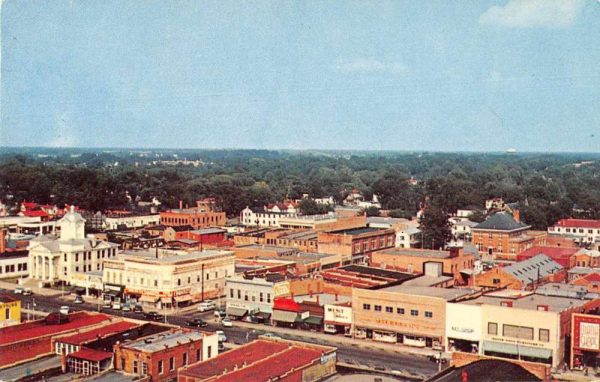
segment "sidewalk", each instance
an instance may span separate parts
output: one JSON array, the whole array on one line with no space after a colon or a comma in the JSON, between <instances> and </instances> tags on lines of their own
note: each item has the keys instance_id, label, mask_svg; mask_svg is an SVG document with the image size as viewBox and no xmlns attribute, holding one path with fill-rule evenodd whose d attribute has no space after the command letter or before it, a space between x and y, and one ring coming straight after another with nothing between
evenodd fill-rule
<instances>
[{"instance_id":1,"label":"sidewalk","mask_svg":"<svg viewBox=\"0 0 600 382\"><path fill-rule=\"evenodd\" d=\"M46 296L61 296L61 291L54 290L46 288L38 288L36 281L26 282L21 285L4 281L0 281L0 288L5 289L12 291L18 286L26 287L31 289L34 294ZM25 280L27 279L22 279Z\"/></svg>"},{"instance_id":2,"label":"sidewalk","mask_svg":"<svg viewBox=\"0 0 600 382\"><path fill-rule=\"evenodd\" d=\"M307 340L312 339L318 342L325 342L341 344L348 346L353 346L373 350L382 350L390 352L401 353L424 356L433 355L439 355L439 351L427 348L418 348L397 344L391 344L361 339L355 339L339 335L335 335L318 332L297 329L285 328L274 326L268 326L260 324L254 324L241 321L235 321L234 326L242 327L267 332L278 333ZM442 353L446 356L449 357L448 353Z\"/></svg>"}]
</instances>

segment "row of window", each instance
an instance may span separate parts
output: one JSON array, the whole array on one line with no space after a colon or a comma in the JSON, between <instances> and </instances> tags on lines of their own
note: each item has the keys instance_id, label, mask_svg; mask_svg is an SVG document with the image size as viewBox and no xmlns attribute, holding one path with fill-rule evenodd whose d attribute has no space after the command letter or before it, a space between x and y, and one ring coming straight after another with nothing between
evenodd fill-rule
<instances>
[{"instance_id":1,"label":"row of window","mask_svg":"<svg viewBox=\"0 0 600 382\"><path fill-rule=\"evenodd\" d=\"M534 328L532 327L519 326L506 324L502 324L502 336L528 340L534 340ZM541 342L550 342L549 333L549 329L538 329L538 340ZM494 322L488 322L488 326L487 330L489 335L498 335L498 324Z\"/></svg>"},{"instance_id":2,"label":"row of window","mask_svg":"<svg viewBox=\"0 0 600 382\"><path fill-rule=\"evenodd\" d=\"M259 300L259 302L264 302L265 300L265 294L266 296L266 301L267 303L271 303L271 295L270 293L266 293L260 292L258 296ZM235 293L233 288L229 288L229 295L231 299L236 298L233 296L237 295L237 299L240 300L242 299L242 293L240 289L237 289L237 294ZM256 296L257 295L253 294L249 297L248 291L244 291L244 298L243 296L244 301L248 301L251 299L252 302L256 302Z\"/></svg>"},{"instance_id":3,"label":"row of window","mask_svg":"<svg viewBox=\"0 0 600 382\"><path fill-rule=\"evenodd\" d=\"M138 282L138 278L134 277L127 277L126 281L126 285L131 286L150 286L152 283L154 287L159 287L159 280L155 279L140 277ZM187 281L185 285L189 285L193 283L201 283L201 275L197 273L196 277L189 276L186 278L177 278L177 286L182 286ZM106 271L106 278L110 281L112 277L112 283L117 283L117 273L119 278L118 284L123 285L122 274L120 271ZM205 280L211 280L211 276L210 272L205 272ZM166 286L170 285L170 280L163 280L162 285ZM219 271L213 272L215 280L219 277ZM223 277L228 277L228 270L225 268Z\"/></svg>"},{"instance_id":4,"label":"row of window","mask_svg":"<svg viewBox=\"0 0 600 382\"><path fill-rule=\"evenodd\" d=\"M585 230L586 229L581 228L577 229L577 228L570 229L572 228L565 228L565 232L570 233L586 233ZM589 234L593 234L595 230L591 229L587 229L587 233ZM561 232L561 228L556 228L557 232ZM598 229L596 233L600 235L600 229Z\"/></svg>"},{"instance_id":5,"label":"row of window","mask_svg":"<svg viewBox=\"0 0 600 382\"><path fill-rule=\"evenodd\" d=\"M27 271L28 267L28 265L26 261L25 263L22 263L16 264L16 268L14 264L5 265L4 267L0 266L0 274L2 274L4 268L4 273L12 273L16 271L20 272L25 271Z\"/></svg>"},{"instance_id":6,"label":"row of window","mask_svg":"<svg viewBox=\"0 0 600 382\"><path fill-rule=\"evenodd\" d=\"M98 259L107 257L108 258L116 256L116 248L112 248L110 249L104 249L96 252L96 258ZM92 256L92 251L86 251L88 252L75 253L74 261L79 262L81 256L82 261L90 260L91 262ZM63 260L66 264L68 258L68 254L63 252Z\"/></svg>"},{"instance_id":7,"label":"row of window","mask_svg":"<svg viewBox=\"0 0 600 382\"><path fill-rule=\"evenodd\" d=\"M400 315L404 315L405 313L405 308L396 307L396 313ZM391 306L386 306L385 308L385 312L393 314L395 309ZM413 316L419 316L419 310L415 309L411 309L410 311L410 315ZM381 312L382 310L382 306L380 305L374 305L373 310L377 312ZM433 313L430 311L425 311L424 314L426 318L433 318ZM363 305L363 310L371 310L371 304L365 303Z\"/></svg>"},{"instance_id":8,"label":"row of window","mask_svg":"<svg viewBox=\"0 0 600 382\"><path fill-rule=\"evenodd\" d=\"M132 365L131 369L133 374L148 375L148 364L145 362L140 362L136 359L132 360ZM170 357L168 361L168 371L170 372L175 371L175 357ZM158 374L162 376L165 372L164 361L159 359L158 364ZM183 352L181 360L181 367L188 365L188 352ZM195 353L196 357L194 362L197 362L201 361L201 349L196 349ZM126 370L126 361L124 357L121 357L121 366L122 370ZM207 346L207 358L211 358L212 354L212 346Z\"/></svg>"},{"instance_id":9,"label":"row of window","mask_svg":"<svg viewBox=\"0 0 600 382\"><path fill-rule=\"evenodd\" d=\"M355 242L353 249L353 253L356 254L366 251L380 249L386 247L386 237L382 236L383 237L367 239ZM394 246L394 236L390 235L387 238L387 246Z\"/></svg>"}]
</instances>

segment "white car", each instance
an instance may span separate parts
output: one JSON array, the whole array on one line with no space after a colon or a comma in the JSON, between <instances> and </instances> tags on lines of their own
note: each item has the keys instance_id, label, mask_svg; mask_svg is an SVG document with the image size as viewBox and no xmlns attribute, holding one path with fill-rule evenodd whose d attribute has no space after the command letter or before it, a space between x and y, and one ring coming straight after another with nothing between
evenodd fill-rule
<instances>
[{"instance_id":1,"label":"white car","mask_svg":"<svg viewBox=\"0 0 600 382\"><path fill-rule=\"evenodd\" d=\"M228 318L227 317L222 319L221 323L223 327L233 327L233 325L232 321Z\"/></svg>"},{"instance_id":2,"label":"white car","mask_svg":"<svg viewBox=\"0 0 600 382\"><path fill-rule=\"evenodd\" d=\"M122 304L119 302L113 302L112 307L113 310L120 310L122 308Z\"/></svg>"},{"instance_id":3,"label":"white car","mask_svg":"<svg viewBox=\"0 0 600 382\"><path fill-rule=\"evenodd\" d=\"M70 310L69 306L61 306L59 310L59 313L66 315L68 315L70 311Z\"/></svg>"},{"instance_id":4,"label":"white car","mask_svg":"<svg viewBox=\"0 0 600 382\"><path fill-rule=\"evenodd\" d=\"M214 333L217 334L219 343L220 342L225 342L227 341L227 337L223 330L218 330Z\"/></svg>"},{"instance_id":5,"label":"white car","mask_svg":"<svg viewBox=\"0 0 600 382\"><path fill-rule=\"evenodd\" d=\"M215 309L216 306L213 300L207 300L200 303L197 308L199 312L205 312L210 310Z\"/></svg>"},{"instance_id":6,"label":"white car","mask_svg":"<svg viewBox=\"0 0 600 382\"><path fill-rule=\"evenodd\" d=\"M14 290L14 294L23 294L24 290L24 288L22 287L16 287Z\"/></svg>"}]
</instances>

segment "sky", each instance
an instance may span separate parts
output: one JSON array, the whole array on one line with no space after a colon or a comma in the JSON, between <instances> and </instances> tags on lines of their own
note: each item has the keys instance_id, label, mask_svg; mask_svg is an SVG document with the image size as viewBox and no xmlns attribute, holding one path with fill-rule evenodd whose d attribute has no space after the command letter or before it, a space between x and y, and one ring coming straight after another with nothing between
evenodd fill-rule
<instances>
[{"instance_id":1,"label":"sky","mask_svg":"<svg viewBox=\"0 0 600 382\"><path fill-rule=\"evenodd\" d=\"M2 0L1 9L0 146L312 149L463 151L501 151L511 148L521 151L600 152L600 0L395 1L269 1L37 0Z\"/></svg>"}]
</instances>

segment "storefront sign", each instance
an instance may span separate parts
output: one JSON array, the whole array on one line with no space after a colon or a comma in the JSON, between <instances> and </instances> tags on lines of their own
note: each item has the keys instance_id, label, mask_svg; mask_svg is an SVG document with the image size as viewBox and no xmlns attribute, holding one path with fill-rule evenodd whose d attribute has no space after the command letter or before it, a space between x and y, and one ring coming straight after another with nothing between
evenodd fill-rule
<instances>
[{"instance_id":1,"label":"storefront sign","mask_svg":"<svg viewBox=\"0 0 600 382\"><path fill-rule=\"evenodd\" d=\"M273 286L274 294L275 298L277 296L286 296L290 294L290 289L289 284L288 282L284 282L282 283L278 283Z\"/></svg>"},{"instance_id":2,"label":"storefront sign","mask_svg":"<svg viewBox=\"0 0 600 382\"><path fill-rule=\"evenodd\" d=\"M324 310L324 320L334 322L340 324L352 324L352 307L346 307L331 305L325 305Z\"/></svg>"},{"instance_id":3,"label":"storefront sign","mask_svg":"<svg viewBox=\"0 0 600 382\"><path fill-rule=\"evenodd\" d=\"M600 337L600 325L595 323L580 322L580 336L579 347L581 348L593 350L600 350L600 345L599 341Z\"/></svg>"},{"instance_id":4,"label":"storefront sign","mask_svg":"<svg viewBox=\"0 0 600 382\"><path fill-rule=\"evenodd\" d=\"M474 331L474 329L469 328L465 328L454 326L452 326L451 329L452 331L460 333L473 333Z\"/></svg>"},{"instance_id":5,"label":"storefront sign","mask_svg":"<svg viewBox=\"0 0 600 382\"><path fill-rule=\"evenodd\" d=\"M321 358L321 364L325 364L331 361L336 359L336 352L332 352L332 353L322 355Z\"/></svg>"}]
</instances>

